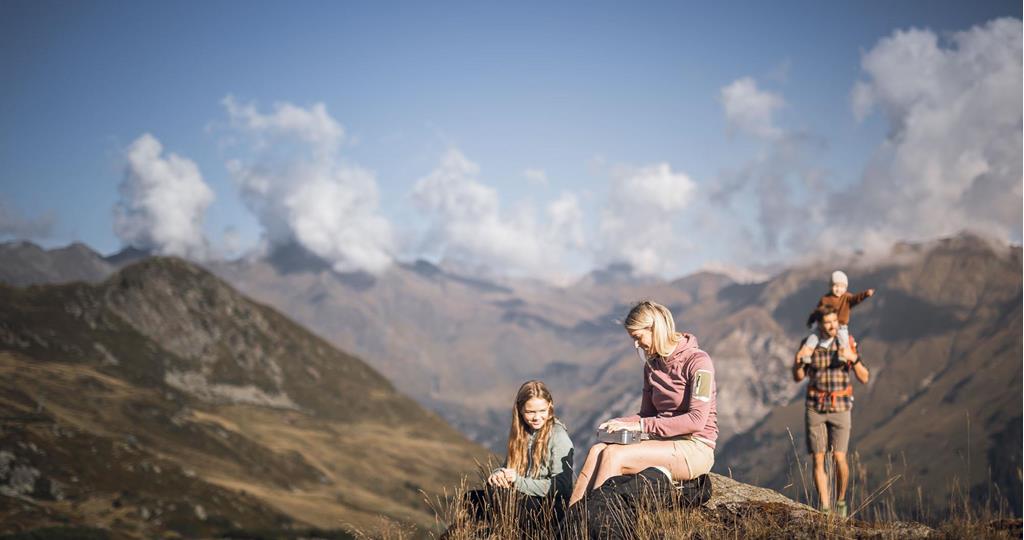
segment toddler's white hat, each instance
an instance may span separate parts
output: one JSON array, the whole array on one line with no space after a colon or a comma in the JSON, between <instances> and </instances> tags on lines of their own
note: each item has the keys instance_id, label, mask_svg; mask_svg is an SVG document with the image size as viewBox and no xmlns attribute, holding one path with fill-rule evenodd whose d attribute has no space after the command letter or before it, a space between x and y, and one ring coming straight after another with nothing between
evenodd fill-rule
<instances>
[{"instance_id":1,"label":"toddler's white hat","mask_svg":"<svg viewBox=\"0 0 1024 540\"><path fill-rule=\"evenodd\" d=\"M840 283L849 285L849 281L847 275L843 272L838 270L831 273L831 283L835 284Z\"/></svg>"}]
</instances>

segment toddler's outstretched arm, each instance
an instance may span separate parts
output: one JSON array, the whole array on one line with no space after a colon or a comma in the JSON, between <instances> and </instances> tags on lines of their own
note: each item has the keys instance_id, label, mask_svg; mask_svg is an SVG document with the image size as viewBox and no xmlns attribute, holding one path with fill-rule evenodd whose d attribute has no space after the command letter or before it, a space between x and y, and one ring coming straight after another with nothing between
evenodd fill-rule
<instances>
[{"instance_id":1,"label":"toddler's outstretched arm","mask_svg":"<svg viewBox=\"0 0 1024 540\"><path fill-rule=\"evenodd\" d=\"M868 289L857 294L847 293L849 297L849 305L851 308L857 305L865 300L870 297L874 295L875 289Z\"/></svg>"}]
</instances>

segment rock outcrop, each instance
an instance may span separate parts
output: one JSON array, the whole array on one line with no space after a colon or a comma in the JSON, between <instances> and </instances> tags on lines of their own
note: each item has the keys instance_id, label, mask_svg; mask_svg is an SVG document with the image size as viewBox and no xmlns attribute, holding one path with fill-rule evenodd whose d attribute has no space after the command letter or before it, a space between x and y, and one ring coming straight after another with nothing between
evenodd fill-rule
<instances>
[{"instance_id":1,"label":"rock outcrop","mask_svg":"<svg viewBox=\"0 0 1024 540\"><path fill-rule=\"evenodd\" d=\"M831 531L836 537L922 539L934 536L937 531L925 525L913 522L902 522L868 523L853 517L843 520L832 517L804 504L799 503L772 490L747 484L716 474L712 474L713 497L700 511L710 520L717 521L721 526L738 531L744 526L768 533L767 537L817 538ZM777 536L773 532L782 533Z\"/></svg>"}]
</instances>

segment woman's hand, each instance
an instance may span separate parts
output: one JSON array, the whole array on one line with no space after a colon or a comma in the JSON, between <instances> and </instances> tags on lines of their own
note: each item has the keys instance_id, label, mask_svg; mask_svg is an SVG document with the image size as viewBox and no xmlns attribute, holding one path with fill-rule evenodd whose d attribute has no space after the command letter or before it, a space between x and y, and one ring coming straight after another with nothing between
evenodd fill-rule
<instances>
[{"instance_id":1,"label":"woman's hand","mask_svg":"<svg viewBox=\"0 0 1024 540\"><path fill-rule=\"evenodd\" d=\"M599 425L599 428L609 432L621 430L640 431L641 429L640 421L633 421L627 422L616 419L611 419Z\"/></svg>"}]
</instances>

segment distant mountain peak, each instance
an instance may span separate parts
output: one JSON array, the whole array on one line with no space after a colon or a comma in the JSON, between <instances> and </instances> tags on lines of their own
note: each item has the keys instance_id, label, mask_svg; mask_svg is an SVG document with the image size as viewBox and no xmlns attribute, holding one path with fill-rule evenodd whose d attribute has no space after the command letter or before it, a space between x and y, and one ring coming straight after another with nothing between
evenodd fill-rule
<instances>
[{"instance_id":1,"label":"distant mountain peak","mask_svg":"<svg viewBox=\"0 0 1024 540\"><path fill-rule=\"evenodd\" d=\"M291 242L274 246L265 257L266 261L272 265L280 274L317 273L333 270L331 264L327 261L312 252L297 242Z\"/></svg>"},{"instance_id":2,"label":"distant mountain peak","mask_svg":"<svg viewBox=\"0 0 1024 540\"><path fill-rule=\"evenodd\" d=\"M704 272L724 276L737 283L749 284L767 281L772 276L773 272L761 270L735 265L716 263L710 263L700 268L697 273Z\"/></svg>"},{"instance_id":3,"label":"distant mountain peak","mask_svg":"<svg viewBox=\"0 0 1024 540\"><path fill-rule=\"evenodd\" d=\"M423 259L418 259L411 264L407 265L414 272L425 277L431 278L440 276L444 274L444 270L437 265Z\"/></svg>"},{"instance_id":4,"label":"distant mountain peak","mask_svg":"<svg viewBox=\"0 0 1024 540\"><path fill-rule=\"evenodd\" d=\"M142 249L132 246L127 246L117 252L105 257L103 259L117 267L121 267L152 256L155 254L150 250Z\"/></svg>"},{"instance_id":5,"label":"distant mountain peak","mask_svg":"<svg viewBox=\"0 0 1024 540\"><path fill-rule=\"evenodd\" d=\"M583 283L588 283L592 285L607 285L629 283L635 283L639 279L633 266L626 262L613 262L602 268L594 269L580 280Z\"/></svg>"},{"instance_id":6,"label":"distant mountain peak","mask_svg":"<svg viewBox=\"0 0 1024 540\"><path fill-rule=\"evenodd\" d=\"M76 281L99 282L105 278L115 269L97 253L84 244L76 242L60 248L46 249L30 241L20 240L0 244L0 282L15 286L23 286L45 283L63 283Z\"/></svg>"}]
</instances>

